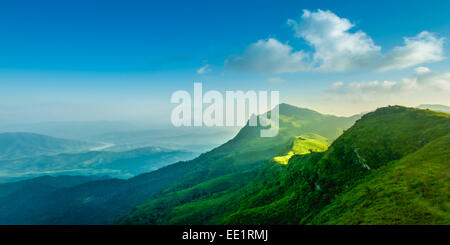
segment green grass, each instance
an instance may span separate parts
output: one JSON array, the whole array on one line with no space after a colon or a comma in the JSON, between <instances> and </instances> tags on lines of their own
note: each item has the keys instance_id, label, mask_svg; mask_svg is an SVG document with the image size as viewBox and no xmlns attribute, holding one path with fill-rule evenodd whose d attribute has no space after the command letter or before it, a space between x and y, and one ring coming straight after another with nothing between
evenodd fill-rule
<instances>
[{"instance_id":1,"label":"green grass","mask_svg":"<svg viewBox=\"0 0 450 245\"><path fill-rule=\"evenodd\" d=\"M450 156L450 134L434 140L419 150L397 161L392 162L374 172L366 178L367 180L342 195L321 211L310 223L317 224L450 224L450 166L448 157Z\"/></svg>"},{"instance_id":2,"label":"green grass","mask_svg":"<svg viewBox=\"0 0 450 245\"><path fill-rule=\"evenodd\" d=\"M274 157L273 160L278 163L283 164L288 164L289 160L295 155L300 155L309 154L313 152L321 152L326 151L329 145L329 140L319 135L315 134L304 134L306 135L297 136L295 140L292 145L292 148L285 154L281 156Z\"/></svg>"}]
</instances>

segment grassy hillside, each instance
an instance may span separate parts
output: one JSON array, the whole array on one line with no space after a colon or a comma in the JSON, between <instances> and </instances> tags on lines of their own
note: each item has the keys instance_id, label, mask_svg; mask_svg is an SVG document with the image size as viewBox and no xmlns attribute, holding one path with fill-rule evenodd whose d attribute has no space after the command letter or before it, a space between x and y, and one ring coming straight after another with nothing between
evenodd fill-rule
<instances>
[{"instance_id":1,"label":"grassy hillside","mask_svg":"<svg viewBox=\"0 0 450 245\"><path fill-rule=\"evenodd\" d=\"M139 206L120 221L125 224L320 224L328 223L351 224L449 224L448 204L449 148L450 119L448 114L409 108L395 106L379 109L362 117L357 123L331 144L327 151L307 154L293 154L296 143L289 143L281 156L292 155L287 165L269 160L259 168L207 180L184 188L167 188L154 198ZM250 179L245 183L246 176L256 176ZM303 134L295 131L294 136ZM223 189L216 189L220 186L227 186Z\"/></svg>"},{"instance_id":2,"label":"grassy hillside","mask_svg":"<svg viewBox=\"0 0 450 245\"><path fill-rule=\"evenodd\" d=\"M331 223L352 224L356 223L373 224L388 223L409 224L413 223L418 224L445 223L442 214L448 215L444 208L449 202L448 195L443 192L448 185L448 173L449 169L448 152L449 145L446 139L450 131L449 115L445 114L395 106L381 109L366 115L334 142L326 152L293 157L284 170L273 174L266 185L270 186L250 194L257 198L240 200L243 204L237 211L223 219L222 223L269 224L316 224ZM431 202L428 215L436 217L428 220L420 219L413 219L385 207L399 206L400 211L424 215L423 210L394 200L406 200L413 196L411 201L424 203ZM421 179L424 173L429 176L427 181L436 184L441 191L435 193L441 204L438 204L427 196L419 196L423 185L427 185ZM408 172L402 179L405 183L399 183L389 178L386 171L397 177ZM405 169L405 164L415 158L417 163L415 168ZM395 188L392 183L406 185L410 188ZM440 170L444 172L426 172L431 169ZM427 154L433 154L434 158L427 159ZM376 189L370 181L378 182ZM275 195L281 191L284 195ZM372 200L366 199L368 194Z\"/></svg>"},{"instance_id":3,"label":"grassy hillside","mask_svg":"<svg viewBox=\"0 0 450 245\"><path fill-rule=\"evenodd\" d=\"M305 135L297 136L292 145L290 150L285 154L281 156L274 157L273 160L278 163L283 164L288 164L289 160L295 155L300 155L309 154L313 152L321 152L326 151L329 145L329 141L326 138L316 134L307 134Z\"/></svg>"},{"instance_id":4,"label":"grassy hillside","mask_svg":"<svg viewBox=\"0 0 450 245\"><path fill-rule=\"evenodd\" d=\"M450 224L450 198L449 194L450 186L450 166L448 157L450 156L450 134L432 141L417 151L404 157L397 161L390 162L367 176L367 180L341 195L312 219L311 223L318 224Z\"/></svg>"},{"instance_id":5,"label":"grassy hillside","mask_svg":"<svg viewBox=\"0 0 450 245\"><path fill-rule=\"evenodd\" d=\"M291 150L309 152L309 146L314 146L311 150L327 148L324 142L330 142L341 134L343 129L350 127L357 117L348 118L323 115L314 111L299 108L284 104L280 104L280 127L279 134L272 138L260 138L260 128L245 126L234 139L193 161L190 166L192 172L161 191L146 203L142 204L119 222L137 224L164 224L169 223L186 224L218 223L222 215L239 207L242 189L250 183L261 170L273 157L281 155L289 155ZM219 191L215 188L219 186L227 186L227 188ZM308 138L297 138L298 134ZM299 142L305 140L303 147Z\"/></svg>"}]
</instances>

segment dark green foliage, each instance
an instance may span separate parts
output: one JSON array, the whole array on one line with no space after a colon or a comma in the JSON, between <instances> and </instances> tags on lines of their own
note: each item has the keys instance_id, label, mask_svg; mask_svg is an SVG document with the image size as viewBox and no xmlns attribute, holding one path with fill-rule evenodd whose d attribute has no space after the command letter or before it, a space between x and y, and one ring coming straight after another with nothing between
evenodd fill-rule
<instances>
[{"instance_id":1,"label":"dark green foliage","mask_svg":"<svg viewBox=\"0 0 450 245\"><path fill-rule=\"evenodd\" d=\"M448 157L450 156L450 134L434 140L419 150L397 161L393 161L371 173L363 182L341 195L310 221L315 224L443 224L450 224L450 197L449 193L450 187L450 169Z\"/></svg>"}]
</instances>

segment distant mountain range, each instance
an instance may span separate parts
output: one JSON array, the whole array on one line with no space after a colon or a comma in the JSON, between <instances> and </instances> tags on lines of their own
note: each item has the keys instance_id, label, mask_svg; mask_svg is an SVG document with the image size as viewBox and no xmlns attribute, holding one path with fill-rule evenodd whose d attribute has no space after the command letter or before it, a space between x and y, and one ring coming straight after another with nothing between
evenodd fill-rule
<instances>
[{"instance_id":1,"label":"distant mountain range","mask_svg":"<svg viewBox=\"0 0 450 245\"><path fill-rule=\"evenodd\" d=\"M94 146L99 145L97 144L89 143L81 141L71 140L56 138L38 134L30 133L23 133L19 132L17 133L0 133L0 160L21 158L28 157L34 157L42 155L53 155L61 153L76 152L85 151Z\"/></svg>"},{"instance_id":2,"label":"distant mountain range","mask_svg":"<svg viewBox=\"0 0 450 245\"><path fill-rule=\"evenodd\" d=\"M197 156L198 154L186 151L171 150L158 147L147 147L121 152L97 151L91 151L79 153L66 153L54 155L46 155L10 160L0 160L0 175L4 180L8 179L27 178L48 174L55 175L59 174L82 175L100 175L121 178L129 178L142 173L153 171L169 164L184 160L188 160Z\"/></svg>"},{"instance_id":3,"label":"distant mountain range","mask_svg":"<svg viewBox=\"0 0 450 245\"><path fill-rule=\"evenodd\" d=\"M108 146L108 151L123 151L152 146L156 146L174 149L198 152L198 153L208 151L224 143L238 133L239 128L235 127L206 127L202 128L196 127L185 127L167 127L159 129L149 129L149 125L142 123L138 123L114 121L94 121L92 122L49 122L22 124L0 125L0 133L21 132L27 132L59 138L68 139L85 142L92 142L98 146Z\"/></svg>"},{"instance_id":4,"label":"distant mountain range","mask_svg":"<svg viewBox=\"0 0 450 245\"><path fill-rule=\"evenodd\" d=\"M423 104L416 107L422 109L427 109L441 112L450 113L450 106L435 104Z\"/></svg>"},{"instance_id":5,"label":"distant mountain range","mask_svg":"<svg viewBox=\"0 0 450 245\"><path fill-rule=\"evenodd\" d=\"M397 106L381 108L364 116L342 117L321 114L314 111L280 104L280 133L274 138L261 138L259 134L261 127L244 126L234 138L222 145L189 161L181 161L129 179L76 179L72 176L59 176L57 181L42 177L19 182L0 184L0 224L236 224L450 224L448 189L450 181L449 165L450 147L450 115L445 113Z\"/></svg>"}]
</instances>

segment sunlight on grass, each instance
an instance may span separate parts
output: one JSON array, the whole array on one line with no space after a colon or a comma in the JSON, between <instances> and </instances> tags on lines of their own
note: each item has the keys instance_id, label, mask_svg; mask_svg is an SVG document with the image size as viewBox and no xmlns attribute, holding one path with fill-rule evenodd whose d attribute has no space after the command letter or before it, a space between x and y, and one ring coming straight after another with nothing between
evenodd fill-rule
<instances>
[{"instance_id":1,"label":"sunlight on grass","mask_svg":"<svg viewBox=\"0 0 450 245\"><path fill-rule=\"evenodd\" d=\"M322 152L328 150L329 143L327 139L319 135L312 134L297 136L295 141L294 141L291 149L286 155L274 157L273 160L278 163L286 165L291 157L295 155L300 155L309 154L313 152Z\"/></svg>"}]
</instances>

